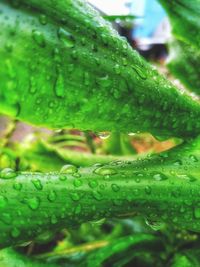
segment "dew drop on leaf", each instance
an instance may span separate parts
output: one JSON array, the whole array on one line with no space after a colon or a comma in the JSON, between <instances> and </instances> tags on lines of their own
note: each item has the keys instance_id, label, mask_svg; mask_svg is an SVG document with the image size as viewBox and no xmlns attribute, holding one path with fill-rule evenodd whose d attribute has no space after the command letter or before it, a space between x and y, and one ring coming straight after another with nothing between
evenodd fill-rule
<instances>
[{"instance_id":1,"label":"dew drop on leaf","mask_svg":"<svg viewBox=\"0 0 200 267\"><path fill-rule=\"evenodd\" d=\"M194 216L196 219L200 219L200 207L195 207L194 210Z\"/></svg>"},{"instance_id":2,"label":"dew drop on leaf","mask_svg":"<svg viewBox=\"0 0 200 267\"><path fill-rule=\"evenodd\" d=\"M73 184L74 184L75 187L78 187L82 186L83 183L82 180L79 179L75 179Z\"/></svg>"},{"instance_id":3,"label":"dew drop on leaf","mask_svg":"<svg viewBox=\"0 0 200 267\"><path fill-rule=\"evenodd\" d=\"M47 19L46 15L43 15L43 14L39 16L39 21L42 25L46 25L47 23Z\"/></svg>"},{"instance_id":4,"label":"dew drop on leaf","mask_svg":"<svg viewBox=\"0 0 200 267\"><path fill-rule=\"evenodd\" d=\"M61 168L60 173L67 174L73 174L78 172L78 168L74 165L73 165L67 164L69 165L65 165Z\"/></svg>"},{"instance_id":5,"label":"dew drop on leaf","mask_svg":"<svg viewBox=\"0 0 200 267\"><path fill-rule=\"evenodd\" d=\"M110 175L114 175L117 174L116 170L112 168L105 167L101 167L94 170L95 175L96 174L104 176Z\"/></svg>"},{"instance_id":6,"label":"dew drop on leaf","mask_svg":"<svg viewBox=\"0 0 200 267\"><path fill-rule=\"evenodd\" d=\"M81 204L79 204L75 207L74 212L75 213L73 214L78 215L81 213L82 209L82 208Z\"/></svg>"},{"instance_id":7,"label":"dew drop on leaf","mask_svg":"<svg viewBox=\"0 0 200 267\"><path fill-rule=\"evenodd\" d=\"M94 191L92 194L94 198L95 199L99 201L103 199L103 198L102 194L98 191Z\"/></svg>"},{"instance_id":8,"label":"dew drop on leaf","mask_svg":"<svg viewBox=\"0 0 200 267\"><path fill-rule=\"evenodd\" d=\"M0 208L4 208L7 204L7 199L3 196L0 195Z\"/></svg>"},{"instance_id":9,"label":"dew drop on leaf","mask_svg":"<svg viewBox=\"0 0 200 267\"><path fill-rule=\"evenodd\" d=\"M38 46L42 47L46 47L44 46L46 45L43 33L37 30L33 30L32 33L33 38L35 42L36 42Z\"/></svg>"},{"instance_id":10,"label":"dew drop on leaf","mask_svg":"<svg viewBox=\"0 0 200 267\"><path fill-rule=\"evenodd\" d=\"M33 197L31 198L25 200L25 201L28 205L30 209L35 210L37 210L39 207L40 203L40 199L37 197Z\"/></svg>"},{"instance_id":11,"label":"dew drop on leaf","mask_svg":"<svg viewBox=\"0 0 200 267\"><path fill-rule=\"evenodd\" d=\"M18 228L14 227L11 231L11 236L14 238L16 238L20 236L20 232Z\"/></svg>"},{"instance_id":12,"label":"dew drop on leaf","mask_svg":"<svg viewBox=\"0 0 200 267\"><path fill-rule=\"evenodd\" d=\"M68 32L64 29L63 28L59 28L58 31L58 37L63 43L67 48L74 48L75 46L75 38Z\"/></svg>"},{"instance_id":13,"label":"dew drop on leaf","mask_svg":"<svg viewBox=\"0 0 200 267\"><path fill-rule=\"evenodd\" d=\"M63 75L62 75L58 72L57 78L55 84L54 88L56 96L59 97L63 98L64 97L65 89L64 79Z\"/></svg>"},{"instance_id":14,"label":"dew drop on leaf","mask_svg":"<svg viewBox=\"0 0 200 267\"><path fill-rule=\"evenodd\" d=\"M31 180L31 181L37 190L42 190L43 188L43 186L40 180L38 179L35 179Z\"/></svg>"},{"instance_id":15,"label":"dew drop on leaf","mask_svg":"<svg viewBox=\"0 0 200 267\"><path fill-rule=\"evenodd\" d=\"M48 195L47 198L50 202L54 202L56 200L57 196L55 191L53 190L51 190Z\"/></svg>"},{"instance_id":16,"label":"dew drop on leaf","mask_svg":"<svg viewBox=\"0 0 200 267\"><path fill-rule=\"evenodd\" d=\"M109 138L110 137L110 133L108 132L99 132L98 135L100 138L104 140Z\"/></svg>"},{"instance_id":17,"label":"dew drop on leaf","mask_svg":"<svg viewBox=\"0 0 200 267\"><path fill-rule=\"evenodd\" d=\"M16 182L13 184L13 188L18 191L20 191L22 188L22 184L18 182Z\"/></svg>"},{"instance_id":18,"label":"dew drop on leaf","mask_svg":"<svg viewBox=\"0 0 200 267\"><path fill-rule=\"evenodd\" d=\"M113 191L116 192L120 191L120 187L116 184L112 184L111 186Z\"/></svg>"},{"instance_id":19,"label":"dew drop on leaf","mask_svg":"<svg viewBox=\"0 0 200 267\"><path fill-rule=\"evenodd\" d=\"M53 214L51 217L51 222L52 224L56 224L58 221L57 217L55 217L57 216Z\"/></svg>"},{"instance_id":20,"label":"dew drop on leaf","mask_svg":"<svg viewBox=\"0 0 200 267\"><path fill-rule=\"evenodd\" d=\"M18 175L17 174L13 169L9 168L7 168L3 169L0 173L0 178L5 179L9 179L14 178Z\"/></svg>"},{"instance_id":21,"label":"dew drop on leaf","mask_svg":"<svg viewBox=\"0 0 200 267\"><path fill-rule=\"evenodd\" d=\"M93 180L92 180L88 183L89 185L89 187L93 189L97 187L98 185L97 181Z\"/></svg>"},{"instance_id":22,"label":"dew drop on leaf","mask_svg":"<svg viewBox=\"0 0 200 267\"><path fill-rule=\"evenodd\" d=\"M71 197L73 201L79 201L80 199L80 195L76 192L74 192L70 194Z\"/></svg>"},{"instance_id":23,"label":"dew drop on leaf","mask_svg":"<svg viewBox=\"0 0 200 267\"><path fill-rule=\"evenodd\" d=\"M154 173L153 175L153 179L157 181L163 181L168 179L167 176L162 173Z\"/></svg>"}]
</instances>

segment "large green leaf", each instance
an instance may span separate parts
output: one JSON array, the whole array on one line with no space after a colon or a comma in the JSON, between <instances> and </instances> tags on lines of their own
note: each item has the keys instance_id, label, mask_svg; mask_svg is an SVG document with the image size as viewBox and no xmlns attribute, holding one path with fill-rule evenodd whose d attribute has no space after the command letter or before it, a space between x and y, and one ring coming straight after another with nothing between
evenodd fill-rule
<instances>
[{"instance_id":1,"label":"large green leaf","mask_svg":"<svg viewBox=\"0 0 200 267\"><path fill-rule=\"evenodd\" d=\"M174 35L181 40L182 40L191 45L196 47L198 50L200 47L200 19L199 21L200 13L200 0L190 0L192 1L184 0L159 0L163 6L166 10L170 18Z\"/></svg>"},{"instance_id":2,"label":"large green leaf","mask_svg":"<svg viewBox=\"0 0 200 267\"><path fill-rule=\"evenodd\" d=\"M189 45L181 41L175 40L174 40L169 44L170 50L170 55L168 64L168 68L169 68L171 73L176 77L190 90L200 95L200 79L199 81L200 73L200 52L196 49Z\"/></svg>"},{"instance_id":3,"label":"large green leaf","mask_svg":"<svg viewBox=\"0 0 200 267\"><path fill-rule=\"evenodd\" d=\"M1 233L0 237L0 244L2 247L31 240L45 231L49 231L66 227L73 227L87 221L116 217L120 218L132 216L137 213L143 214L153 226L157 222L167 222L188 229L196 231L200 231L200 219L199 194L200 184L199 180L200 144L200 139L196 139L190 143L181 145L171 151L163 153L142 159L130 162L116 162L103 166L95 166L88 168L82 168L78 169L72 165L68 165L60 172L43 174L41 173L16 173L8 169L2 170L0 174L0 184L1 188L0 199L0 211L1 215L0 226Z\"/></svg>"},{"instance_id":4,"label":"large green leaf","mask_svg":"<svg viewBox=\"0 0 200 267\"><path fill-rule=\"evenodd\" d=\"M109 23L104 21L99 15L83 1L77 0L62 0L58 1L44 0L21 0L17 1L1 0L0 5L0 22L1 26L0 47L0 59L3 66L0 71L0 111L37 125L43 125L53 128L60 128L67 127L97 131L134 132L141 131L150 132L156 135L177 136L184 137L197 135L200 131L200 106L199 102L179 90L162 76L131 48L124 39L118 36Z\"/></svg>"}]
</instances>

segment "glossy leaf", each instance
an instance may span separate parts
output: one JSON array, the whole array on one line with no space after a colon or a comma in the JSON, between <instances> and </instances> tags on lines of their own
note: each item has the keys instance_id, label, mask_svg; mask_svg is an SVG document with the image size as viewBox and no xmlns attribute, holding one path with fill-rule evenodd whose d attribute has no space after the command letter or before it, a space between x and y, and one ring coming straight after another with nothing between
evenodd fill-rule
<instances>
[{"instance_id":1,"label":"glossy leaf","mask_svg":"<svg viewBox=\"0 0 200 267\"><path fill-rule=\"evenodd\" d=\"M176 40L175 40L169 44L170 49L170 55L168 65L168 67L171 73L181 81L190 91L194 92L199 95L200 95L200 82L199 78L200 74L200 54L198 50L192 47L192 46L180 41Z\"/></svg>"},{"instance_id":2,"label":"glossy leaf","mask_svg":"<svg viewBox=\"0 0 200 267\"><path fill-rule=\"evenodd\" d=\"M40 235L42 232L65 227L75 227L83 222L116 217L120 218L133 216L135 214L139 213L148 218L149 223L153 225L158 222L168 222L183 228L199 232L200 228L200 211L198 198L200 186L199 180L200 148L200 139L197 139L190 143L181 145L171 151L152 156L147 158L130 162L115 162L104 166L98 165L88 168L78 168L72 165L67 165L63 167L60 173L51 173L47 174L37 173L16 173L10 169L5 169L1 171L0 176L1 193L0 194L0 211L1 215L0 226L2 233L0 236L0 244L2 247L31 240Z\"/></svg>"},{"instance_id":3,"label":"glossy leaf","mask_svg":"<svg viewBox=\"0 0 200 267\"><path fill-rule=\"evenodd\" d=\"M139 131L150 132L157 135L185 137L197 135L200 131L200 106L199 102L179 90L161 75L135 52L124 39L118 36L109 23L104 21L90 6L83 1L60 0L56 2L49 0L21 0L17 1L1 0L0 5L0 22L1 26L0 59L5 67L0 69L0 111L25 121L38 125L42 125L52 128L61 128L68 127L99 132L106 131L135 132Z\"/></svg>"},{"instance_id":4,"label":"glossy leaf","mask_svg":"<svg viewBox=\"0 0 200 267\"><path fill-rule=\"evenodd\" d=\"M174 35L179 39L184 41L190 45L196 47L198 50L200 47L200 23L199 19L200 13L200 0L194 0L190 1L186 0L159 0L163 6L166 10L170 18Z\"/></svg>"}]
</instances>

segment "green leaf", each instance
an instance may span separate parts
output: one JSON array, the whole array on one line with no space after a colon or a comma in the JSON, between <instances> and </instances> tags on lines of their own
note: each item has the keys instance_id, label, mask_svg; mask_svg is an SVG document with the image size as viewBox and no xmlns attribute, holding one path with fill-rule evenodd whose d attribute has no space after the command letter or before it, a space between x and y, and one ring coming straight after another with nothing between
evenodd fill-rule
<instances>
[{"instance_id":1,"label":"green leaf","mask_svg":"<svg viewBox=\"0 0 200 267\"><path fill-rule=\"evenodd\" d=\"M173 40L170 44L169 46L170 50L170 55L168 65L168 67L171 73L181 81L188 89L197 94L200 95L200 82L199 78L200 74L200 52L196 49L189 45L181 41L175 40Z\"/></svg>"},{"instance_id":2,"label":"green leaf","mask_svg":"<svg viewBox=\"0 0 200 267\"><path fill-rule=\"evenodd\" d=\"M197 139L166 152L143 159L139 159L131 162L116 162L101 166L95 166L87 168L80 168L70 165L66 166L60 173L33 173L15 172L10 169L5 169L0 172L0 185L1 189L0 198L0 229L2 234L0 236L0 247L19 244L34 239L42 233L46 231L58 230L67 227L74 227L84 222L98 220L104 218L116 218L131 217L135 214L141 214L147 218L152 224L165 222L176 225L184 229L189 229L195 231L200 231L200 215L199 196L200 184L199 180L200 148L200 138Z\"/></svg>"},{"instance_id":3,"label":"green leaf","mask_svg":"<svg viewBox=\"0 0 200 267\"><path fill-rule=\"evenodd\" d=\"M0 111L36 125L42 125L51 128L62 128L67 127L98 132L109 131L122 132L126 133L139 131L150 132L154 135L174 136L181 137L196 136L200 131L200 103L188 95L184 94L161 75L131 48L126 41L115 32L109 23L104 21L85 1L75 0L61 0L56 2L49 0L21 0L17 1L1 0L0 5L1 12L0 17L1 30L0 43L0 59L4 67L0 71Z\"/></svg>"},{"instance_id":4,"label":"green leaf","mask_svg":"<svg viewBox=\"0 0 200 267\"><path fill-rule=\"evenodd\" d=\"M179 253L180 254L176 254L173 260L173 262L171 266L174 267L198 267L199 265L199 263L187 256L187 255Z\"/></svg>"},{"instance_id":5,"label":"green leaf","mask_svg":"<svg viewBox=\"0 0 200 267\"><path fill-rule=\"evenodd\" d=\"M14 251L15 250L9 249L2 249L4 250L0 250L0 266L5 267L46 267L44 266L53 267L58 267L58 265L54 264L47 263L43 263L36 261L21 254Z\"/></svg>"},{"instance_id":6,"label":"green leaf","mask_svg":"<svg viewBox=\"0 0 200 267\"><path fill-rule=\"evenodd\" d=\"M112 266L119 266L119 263L120 259L118 259L121 253L122 253L121 257L126 259L128 252L128 250L131 250L132 254L130 258L128 259L133 258L137 255L138 251L143 251L147 249L152 250L150 249L155 249L156 246L158 250L159 251L162 247L161 242L158 242L157 238L154 236L146 234L136 234L132 236L128 236L120 238L111 242L106 246L95 251L90 254L89 255L86 259L80 266L94 267L103 266L104 262L109 260L111 261L109 265L109 267L112 261Z\"/></svg>"},{"instance_id":7,"label":"green leaf","mask_svg":"<svg viewBox=\"0 0 200 267\"><path fill-rule=\"evenodd\" d=\"M194 0L190 1L186 0L159 0L160 2L166 10L168 14L171 21L173 33L177 38L184 41L190 45L195 46L198 50L200 47L200 19L199 21L200 13L200 0Z\"/></svg>"}]
</instances>

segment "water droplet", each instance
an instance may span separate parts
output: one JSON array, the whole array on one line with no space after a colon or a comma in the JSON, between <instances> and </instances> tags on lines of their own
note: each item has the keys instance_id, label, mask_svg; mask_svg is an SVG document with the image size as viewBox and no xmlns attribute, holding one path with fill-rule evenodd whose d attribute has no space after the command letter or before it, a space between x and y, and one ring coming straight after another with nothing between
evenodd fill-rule
<instances>
[{"instance_id":1,"label":"water droplet","mask_svg":"<svg viewBox=\"0 0 200 267\"><path fill-rule=\"evenodd\" d=\"M141 79L146 80L147 78L147 76L145 72L145 69L142 69L141 67L134 65L136 66L132 66L133 69Z\"/></svg>"},{"instance_id":2,"label":"water droplet","mask_svg":"<svg viewBox=\"0 0 200 267\"><path fill-rule=\"evenodd\" d=\"M103 225L105 223L106 219L107 218L102 218L102 219L94 221L90 221L90 224L94 227L99 226L99 227Z\"/></svg>"},{"instance_id":3,"label":"water droplet","mask_svg":"<svg viewBox=\"0 0 200 267\"><path fill-rule=\"evenodd\" d=\"M123 201L119 199L115 199L114 201L113 199L113 204L116 206L121 206L123 202Z\"/></svg>"},{"instance_id":4,"label":"water droplet","mask_svg":"<svg viewBox=\"0 0 200 267\"><path fill-rule=\"evenodd\" d=\"M43 33L37 30L33 30L32 33L33 38L34 40L37 44L38 45L41 47L45 47L46 44L45 41Z\"/></svg>"},{"instance_id":5,"label":"water droplet","mask_svg":"<svg viewBox=\"0 0 200 267\"><path fill-rule=\"evenodd\" d=\"M31 94L35 94L37 90L37 87L36 80L33 76L31 77L30 78L30 86L29 90Z\"/></svg>"},{"instance_id":6,"label":"water droplet","mask_svg":"<svg viewBox=\"0 0 200 267\"><path fill-rule=\"evenodd\" d=\"M1 219L4 223L9 224L12 222L12 218L10 214L8 213L1 213Z\"/></svg>"},{"instance_id":7,"label":"water droplet","mask_svg":"<svg viewBox=\"0 0 200 267\"><path fill-rule=\"evenodd\" d=\"M56 224L58 221L56 215L53 214L51 217L51 222L52 224Z\"/></svg>"},{"instance_id":8,"label":"water droplet","mask_svg":"<svg viewBox=\"0 0 200 267\"><path fill-rule=\"evenodd\" d=\"M99 133L98 134L98 135L100 138L104 140L109 138L110 137L110 133L108 132L101 132Z\"/></svg>"},{"instance_id":9,"label":"water droplet","mask_svg":"<svg viewBox=\"0 0 200 267\"><path fill-rule=\"evenodd\" d=\"M153 173L153 176L154 180L159 181L163 181L168 179L167 176L162 173Z\"/></svg>"},{"instance_id":10,"label":"water droplet","mask_svg":"<svg viewBox=\"0 0 200 267\"><path fill-rule=\"evenodd\" d=\"M113 191L116 192L117 192L121 189L120 188L117 184L112 184L111 186Z\"/></svg>"},{"instance_id":11,"label":"water droplet","mask_svg":"<svg viewBox=\"0 0 200 267\"><path fill-rule=\"evenodd\" d=\"M7 199L3 196L0 195L0 208L4 208L7 204Z\"/></svg>"},{"instance_id":12,"label":"water droplet","mask_svg":"<svg viewBox=\"0 0 200 267\"><path fill-rule=\"evenodd\" d=\"M20 232L18 228L14 227L11 232L11 236L14 238L16 238L20 236Z\"/></svg>"},{"instance_id":13,"label":"water droplet","mask_svg":"<svg viewBox=\"0 0 200 267\"><path fill-rule=\"evenodd\" d=\"M152 190L150 186L146 186L145 189L146 194L150 195Z\"/></svg>"},{"instance_id":14,"label":"water droplet","mask_svg":"<svg viewBox=\"0 0 200 267\"><path fill-rule=\"evenodd\" d=\"M116 74L120 74L121 72L120 65L116 64L114 67L115 72Z\"/></svg>"},{"instance_id":15,"label":"water droplet","mask_svg":"<svg viewBox=\"0 0 200 267\"><path fill-rule=\"evenodd\" d=\"M79 201L80 199L80 195L76 192L74 192L70 194L73 201Z\"/></svg>"},{"instance_id":16,"label":"water droplet","mask_svg":"<svg viewBox=\"0 0 200 267\"><path fill-rule=\"evenodd\" d=\"M98 135L100 138L104 140L109 138L110 137L110 133L108 132L101 132L99 133L98 134Z\"/></svg>"},{"instance_id":17,"label":"water droplet","mask_svg":"<svg viewBox=\"0 0 200 267\"><path fill-rule=\"evenodd\" d=\"M84 77L83 82L85 86L89 86L90 84L90 74L88 72L84 72Z\"/></svg>"},{"instance_id":18,"label":"water droplet","mask_svg":"<svg viewBox=\"0 0 200 267\"><path fill-rule=\"evenodd\" d=\"M5 47L7 51L7 52L11 53L13 49L13 44L9 43L6 43Z\"/></svg>"},{"instance_id":19,"label":"water droplet","mask_svg":"<svg viewBox=\"0 0 200 267\"><path fill-rule=\"evenodd\" d=\"M13 188L18 191L20 191L22 188L22 184L18 182L16 182L13 184Z\"/></svg>"},{"instance_id":20,"label":"water droplet","mask_svg":"<svg viewBox=\"0 0 200 267\"><path fill-rule=\"evenodd\" d=\"M198 158L194 155L190 155L189 157L191 161L196 162L198 162Z\"/></svg>"},{"instance_id":21,"label":"water droplet","mask_svg":"<svg viewBox=\"0 0 200 267\"><path fill-rule=\"evenodd\" d=\"M28 205L30 209L35 210L37 210L39 207L40 203L40 199L37 197L33 197L31 198L25 200L25 201Z\"/></svg>"},{"instance_id":22,"label":"water droplet","mask_svg":"<svg viewBox=\"0 0 200 267\"><path fill-rule=\"evenodd\" d=\"M138 133L131 132L127 134L130 136L134 136Z\"/></svg>"},{"instance_id":23,"label":"water droplet","mask_svg":"<svg viewBox=\"0 0 200 267\"><path fill-rule=\"evenodd\" d=\"M42 190L43 188L41 181L38 179L35 179L31 180L31 181L37 190Z\"/></svg>"},{"instance_id":24,"label":"water droplet","mask_svg":"<svg viewBox=\"0 0 200 267\"><path fill-rule=\"evenodd\" d=\"M116 170L112 168L105 167L101 167L94 170L95 175L96 174L105 176L109 175L113 175L117 174Z\"/></svg>"},{"instance_id":25,"label":"water droplet","mask_svg":"<svg viewBox=\"0 0 200 267\"><path fill-rule=\"evenodd\" d=\"M56 80L54 89L55 91L56 96L59 97L63 98L65 95L65 86L64 79L63 75L61 75L58 71L58 75Z\"/></svg>"},{"instance_id":26,"label":"water droplet","mask_svg":"<svg viewBox=\"0 0 200 267\"><path fill-rule=\"evenodd\" d=\"M164 227L164 223L156 221L154 221L150 219L146 219L146 221L145 221L147 225L151 227L152 229L156 231L160 230Z\"/></svg>"},{"instance_id":27,"label":"water droplet","mask_svg":"<svg viewBox=\"0 0 200 267\"><path fill-rule=\"evenodd\" d=\"M83 183L82 180L79 179L75 179L73 184L74 184L75 187L78 187L82 186Z\"/></svg>"},{"instance_id":28,"label":"water droplet","mask_svg":"<svg viewBox=\"0 0 200 267\"><path fill-rule=\"evenodd\" d=\"M67 180L67 176L65 175L60 175L59 178L60 181L66 181Z\"/></svg>"},{"instance_id":29,"label":"water droplet","mask_svg":"<svg viewBox=\"0 0 200 267\"><path fill-rule=\"evenodd\" d=\"M47 198L50 202L54 202L56 200L57 196L55 191L53 190L51 190L48 195Z\"/></svg>"},{"instance_id":30,"label":"water droplet","mask_svg":"<svg viewBox=\"0 0 200 267\"><path fill-rule=\"evenodd\" d=\"M89 182L89 187L93 189L97 187L98 185L97 181L96 181L93 180Z\"/></svg>"},{"instance_id":31,"label":"water droplet","mask_svg":"<svg viewBox=\"0 0 200 267\"><path fill-rule=\"evenodd\" d=\"M75 38L68 32L64 29L63 28L59 28L58 32L58 36L59 38L64 44L67 48L74 48L75 46Z\"/></svg>"},{"instance_id":32,"label":"water droplet","mask_svg":"<svg viewBox=\"0 0 200 267\"><path fill-rule=\"evenodd\" d=\"M183 164L181 160L177 160L172 164L175 166L181 166Z\"/></svg>"},{"instance_id":33,"label":"water droplet","mask_svg":"<svg viewBox=\"0 0 200 267\"><path fill-rule=\"evenodd\" d=\"M106 75L108 74L104 75L96 79L97 84L104 88L110 88L112 84L112 81L108 75Z\"/></svg>"},{"instance_id":34,"label":"water droplet","mask_svg":"<svg viewBox=\"0 0 200 267\"><path fill-rule=\"evenodd\" d=\"M81 213L82 209L82 208L81 204L79 204L75 207L74 212L74 214L77 215Z\"/></svg>"},{"instance_id":35,"label":"water droplet","mask_svg":"<svg viewBox=\"0 0 200 267\"><path fill-rule=\"evenodd\" d=\"M194 216L196 219L200 219L200 207L195 207L194 210Z\"/></svg>"},{"instance_id":36,"label":"water droplet","mask_svg":"<svg viewBox=\"0 0 200 267\"><path fill-rule=\"evenodd\" d=\"M99 201L103 199L103 198L102 194L98 191L93 192L92 194L95 199Z\"/></svg>"},{"instance_id":37,"label":"water droplet","mask_svg":"<svg viewBox=\"0 0 200 267\"><path fill-rule=\"evenodd\" d=\"M47 23L47 19L46 15L43 15L43 14L39 16L39 21L42 25L46 25Z\"/></svg>"},{"instance_id":38,"label":"water droplet","mask_svg":"<svg viewBox=\"0 0 200 267\"><path fill-rule=\"evenodd\" d=\"M69 165L65 165L61 168L60 173L69 174L73 174L77 172L78 172L78 168L74 165L67 164Z\"/></svg>"},{"instance_id":39,"label":"water droplet","mask_svg":"<svg viewBox=\"0 0 200 267\"><path fill-rule=\"evenodd\" d=\"M9 168L7 168L3 169L0 173L0 178L5 179L9 179L13 178L17 176L17 174L13 169Z\"/></svg>"}]
</instances>

